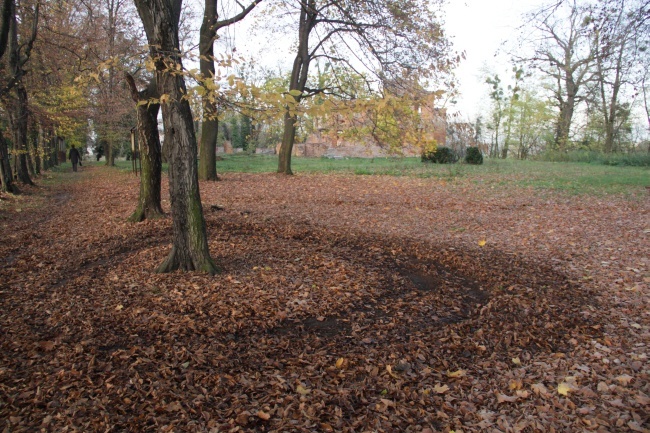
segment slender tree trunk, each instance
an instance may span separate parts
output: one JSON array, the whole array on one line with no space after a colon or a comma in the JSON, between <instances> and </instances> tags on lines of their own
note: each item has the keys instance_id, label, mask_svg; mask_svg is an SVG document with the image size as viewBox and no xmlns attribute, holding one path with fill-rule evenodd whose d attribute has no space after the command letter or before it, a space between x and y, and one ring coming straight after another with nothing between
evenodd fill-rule
<instances>
[{"instance_id":1,"label":"slender tree trunk","mask_svg":"<svg viewBox=\"0 0 650 433\"><path fill-rule=\"evenodd\" d=\"M32 130L28 130L26 145L27 143L27 150L26 154L27 158L27 164L30 175L33 177L37 175L36 167L37 145L36 141L37 137L35 137Z\"/></svg>"},{"instance_id":2,"label":"slender tree trunk","mask_svg":"<svg viewBox=\"0 0 650 433\"><path fill-rule=\"evenodd\" d=\"M297 120L296 116L291 116L287 111L284 118L284 131L282 144L280 148L279 159L278 173L284 173L282 174L292 175L291 163L292 151L295 139L296 125Z\"/></svg>"},{"instance_id":3,"label":"slender tree trunk","mask_svg":"<svg viewBox=\"0 0 650 433\"><path fill-rule=\"evenodd\" d=\"M215 38L219 29L235 23L243 19L261 0L252 1L246 8L240 2L239 5L242 9L240 13L230 18L218 21L218 0L204 0L204 16L201 28L199 45L200 53L200 72L204 80L212 80L215 74L214 57L214 51L213 47ZM216 146L219 127L218 112L218 107L215 101L215 96L205 87L205 92L202 98L203 118L201 126L200 155L198 174L200 180L218 180L216 165Z\"/></svg>"},{"instance_id":4,"label":"slender tree trunk","mask_svg":"<svg viewBox=\"0 0 650 433\"><path fill-rule=\"evenodd\" d=\"M49 140L46 134L47 134L41 125L39 125L39 150L41 157L42 170L45 171L50 168L50 157Z\"/></svg>"},{"instance_id":5,"label":"slender tree trunk","mask_svg":"<svg viewBox=\"0 0 650 433\"><path fill-rule=\"evenodd\" d=\"M33 131L33 141L34 154L35 170L37 175L40 175L42 171L42 165L43 145L42 128L38 124L38 128Z\"/></svg>"},{"instance_id":6,"label":"slender tree trunk","mask_svg":"<svg viewBox=\"0 0 650 433\"><path fill-rule=\"evenodd\" d=\"M201 128L200 155L198 174L200 180L209 180L213 181L218 179L216 168L216 148L218 129L217 106L214 100L214 95L209 94L206 86L206 92L202 98L203 112L203 119ZM200 40L199 45L201 57L200 58L200 68L201 76L206 80L212 80L215 74L213 42L216 34L217 8L217 0L205 0L204 17L200 32Z\"/></svg>"},{"instance_id":7,"label":"slender tree trunk","mask_svg":"<svg viewBox=\"0 0 650 433\"><path fill-rule=\"evenodd\" d=\"M13 178L10 164L8 152L7 143L0 129L0 184L1 182L0 188L3 192L7 192L15 194L18 193L18 189L16 187L13 182Z\"/></svg>"},{"instance_id":8,"label":"slender tree trunk","mask_svg":"<svg viewBox=\"0 0 650 433\"><path fill-rule=\"evenodd\" d=\"M170 272L178 269L189 270L200 270L213 274L219 271L209 254L205 223L199 191L196 140L189 102L185 99L186 89L183 76L174 72L182 70L179 52L178 27L181 8L181 0L134 0L145 29L152 56L155 62L158 94L168 96L161 103L165 133L165 144L170 144L169 183L173 222L173 243L171 252L167 258L158 268L158 272Z\"/></svg>"},{"instance_id":9,"label":"slender tree trunk","mask_svg":"<svg viewBox=\"0 0 650 433\"><path fill-rule=\"evenodd\" d=\"M160 105L152 103L137 105L137 125L139 149L141 156L140 194L137 207L133 214L129 217L129 221L138 222L148 219L154 219L162 217L164 213L161 206L161 172L162 168L161 155L161 148L158 130L157 118ZM126 78L130 88L132 97L136 103L149 100L157 95L155 82L150 83L146 90L138 92L133 78L128 74Z\"/></svg>"},{"instance_id":10,"label":"slender tree trunk","mask_svg":"<svg viewBox=\"0 0 650 433\"><path fill-rule=\"evenodd\" d=\"M298 52L294 61L290 81L289 92L293 91L304 92L308 76L309 67L311 59L311 55L309 51L309 39L310 33L316 24L317 12L315 5L315 0L308 0L301 3L301 10L299 28L299 37ZM293 174L291 168L291 155L295 139L297 116L290 113L290 107L286 107L286 111L284 119L284 126L283 139L280 150L278 168L278 172L289 175ZM302 95L297 96L291 95L294 98L296 106L301 102Z\"/></svg>"},{"instance_id":11,"label":"slender tree trunk","mask_svg":"<svg viewBox=\"0 0 650 433\"><path fill-rule=\"evenodd\" d=\"M51 131L49 142L49 149L50 167L58 166L59 163L58 158L58 151L57 146L58 142L58 138L54 131Z\"/></svg>"}]
</instances>

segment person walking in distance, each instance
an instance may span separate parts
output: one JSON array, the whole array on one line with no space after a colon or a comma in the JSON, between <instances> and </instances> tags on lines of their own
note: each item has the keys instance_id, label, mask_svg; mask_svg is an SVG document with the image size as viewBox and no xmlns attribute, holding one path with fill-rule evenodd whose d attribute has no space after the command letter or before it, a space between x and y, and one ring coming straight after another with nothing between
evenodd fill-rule
<instances>
[{"instance_id":1,"label":"person walking in distance","mask_svg":"<svg viewBox=\"0 0 650 433\"><path fill-rule=\"evenodd\" d=\"M75 173L77 170L77 164L81 165L81 156L79 152L75 147L76 146L72 145L69 154L69 158L72 164L73 170Z\"/></svg>"}]
</instances>

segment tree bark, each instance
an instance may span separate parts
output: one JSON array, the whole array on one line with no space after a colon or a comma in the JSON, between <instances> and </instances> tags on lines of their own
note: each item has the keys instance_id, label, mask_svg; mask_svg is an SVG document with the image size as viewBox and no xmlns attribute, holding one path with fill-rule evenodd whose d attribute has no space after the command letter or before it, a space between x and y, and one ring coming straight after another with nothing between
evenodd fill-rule
<instances>
[{"instance_id":1,"label":"tree bark","mask_svg":"<svg viewBox=\"0 0 650 433\"><path fill-rule=\"evenodd\" d=\"M22 83L20 81L13 89L14 96L9 104L9 118L12 132L14 147L17 154L17 158L16 171L18 180L24 184L32 185L34 184L29 174L27 152L28 154L27 139L28 111L27 106L27 93Z\"/></svg>"},{"instance_id":2,"label":"tree bark","mask_svg":"<svg viewBox=\"0 0 650 433\"><path fill-rule=\"evenodd\" d=\"M283 139L279 154L279 158L278 173L292 175L293 173L291 167L292 150L295 140L297 116L291 116L287 111L284 118L284 128Z\"/></svg>"},{"instance_id":3,"label":"tree bark","mask_svg":"<svg viewBox=\"0 0 650 433\"><path fill-rule=\"evenodd\" d=\"M112 138L108 137L104 142L105 146L104 153L105 151L105 158L106 160L105 165L110 167L115 166L114 150L114 146L112 144Z\"/></svg>"},{"instance_id":4,"label":"tree bark","mask_svg":"<svg viewBox=\"0 0 650 433\"><path fill-rule=\"evenodd\" d=\"M38 125L38 129L33 130L33 147L34 155L35 171L37 175L40 175L42 171L43 142L42 129L40 125Z\"/></svg>"},{"instance_id":5,"label":"tree bark","mask_svg":"<svg viewBox=\"0 0 650 433\"><path fill-rule=\"evenodd\" d=\"M207 91L202 98L203 112L203 119L201 128L200 153L199 167L198 170L200 180L209 180L214 181L218 179L216 168L216 148L218 129L217 106L214 100L214 95L210 95ZM217 0L205 0L204 17L200 32L200 40L199 44L200 54L200 68L201 76L206 80L213 79L215 74L213 42L216 35L217 7Z\"/></svg>"},{"instance_id":6,"label":"tree bark","mask_svg":"<svg viewBox=\"0 0 650 433\"><path fill-rule=\"evenodd\" d=\"M196 139L193 127L192 115L189 103L185 98L186 88L183 75L178 73L182 68L179 50L178 29L181 7L181 0L134 0L143 23L156 69L157 90L160 95L165 133L165 144L170 144L169 185L173 222L173 240L172 249L168 257L158 268L157 272L170 272L178 269L187 270L199 270L214 274L220 271L209 255L206 230L199 190L197 165Z\"/></svg>"},{"instance_id":7,"label":"tree bark","mask_svg":"<svg viewBox=\"0 0 650 433\"><path fill-rule=\"evenodd\" d=\"M138 204L135 211L128 219L132 222L138 222L148 219L156 219L164 216L161 204L161 173L162 169L161 152L161 146L159 137L157 119L160 105L156 103L149 103L150 99L158 96L155 81L151 82L145 90L138 92L134 79L127 73L126 79L131 91L132 98L136 104L137 118L137 126L139 149L141 160L140 190Z\"/></svg>"},{"instance_id":8,"label":"tree bark","mask_svg":"<svg viewBox=\"0 0 650 433\"><path fill-rule=\"evenodd\" d=\"M18 190L13 182L13 178L10 164L8 152L7 143L0 129L0 190L10 193L14 194L18 194Z\"/></svg>"}]
</instances>

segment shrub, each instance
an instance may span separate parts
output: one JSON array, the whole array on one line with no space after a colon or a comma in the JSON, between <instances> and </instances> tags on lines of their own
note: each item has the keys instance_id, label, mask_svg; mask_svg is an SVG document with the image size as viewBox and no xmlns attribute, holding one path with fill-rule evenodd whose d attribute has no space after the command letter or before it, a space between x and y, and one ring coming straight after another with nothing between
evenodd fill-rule
<instances>
[{"instance_id":1,"label":"shrub","mask_svg":"<svg viewBox=\"0 0 650 433\"><path fill-rule=\"evenodd\" d=\"M483 156L479 148L477 147L468 147L466 152L465 161L466 163L471 164L479 165L483 163Z\"/></svg>"},{"instance_id":2,"label":"shrub","mask_svg":"<svg viewBox=\"0 0 650 433\"><path fill-rule=\"evenodd\" d=\"M422 162L429 162L443 164L448 164L455 163L458 159L456 153L451 149L447 147L437 147L435 151L423 152L421 158Z\"/></svg>"}]
</instances>

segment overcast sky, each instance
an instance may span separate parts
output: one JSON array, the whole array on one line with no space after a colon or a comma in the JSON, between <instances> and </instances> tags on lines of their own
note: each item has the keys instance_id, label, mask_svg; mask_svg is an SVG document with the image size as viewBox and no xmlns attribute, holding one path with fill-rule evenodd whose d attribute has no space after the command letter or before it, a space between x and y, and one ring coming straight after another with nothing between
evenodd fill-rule
<instances>
[{"instance_id":1,"label":"overcast sky","mask_svg":"<svg viewBox=\"0 0 650 433\"><path fill-rule=\"evenodd\" d=\"M538 0L450 0L445 7L447 35L451 37L457 51L465 51L466 58L455 72L460 82L461 95L456 106L463 117L473 121L483 106L487 107L489 103L488 98L489 88L485 81L484 68L499 74L503 81L507 81L512 67L509 58L500 48L505 40L515 40L517 36L517 29L522 22L522 14L535 9L542 3Z\"/></svg>"}]
</instances>

